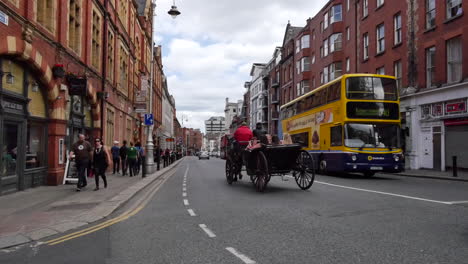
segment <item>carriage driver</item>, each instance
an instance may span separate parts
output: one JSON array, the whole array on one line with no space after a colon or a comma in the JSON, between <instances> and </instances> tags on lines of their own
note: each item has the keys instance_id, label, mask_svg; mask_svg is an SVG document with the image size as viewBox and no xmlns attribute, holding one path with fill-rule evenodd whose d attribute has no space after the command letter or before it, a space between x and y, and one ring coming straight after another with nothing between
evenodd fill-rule
<instances>
[{"instance_id":1,"label":"carriage driver","mask_svg":"<svg viewBox=\"0 0 468 264\"><path fill-rule=\"evenodd\" d=\"M241 126L236 130L234 134L234 138L237 142L239 147L235 150L240 152L241 150L246 148L249 143L249 141L253 138L253 134L249 127L247 126L246 122L242 122ZM239 179L242 179L242 175L243 174L239 173Z\"/></svg>"}]
</instances>

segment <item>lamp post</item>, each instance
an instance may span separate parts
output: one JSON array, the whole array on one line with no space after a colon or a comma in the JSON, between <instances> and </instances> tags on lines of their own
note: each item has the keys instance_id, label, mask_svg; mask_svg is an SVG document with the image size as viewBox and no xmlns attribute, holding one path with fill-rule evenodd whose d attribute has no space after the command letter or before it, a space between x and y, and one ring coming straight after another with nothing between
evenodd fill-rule
<instances>
[{"instance_id":1,"label":"lamp post","mask_svg":"<svg viewBox=\"0 0 468 264\"><path fill-rule=\"evenodd\" d=\"M149 102L149 112L152 113L153 111L153 94L154 72L154 65L155 61L154 54L154 17L156 16L155 12L156 4L156 0L152 0L151 3L152 27L151 28L152 32L151 33L151 50L150 75ZM153 173L155 168L154 167L154 151L153 134L152 136L153 130L153 125L149 125L147 128L147 132L146 155L146 173ZM171 9L168 13L175 19L180 13L175 5L175 0L173 0L173 5Z\"/></svg>"}]
</instances>

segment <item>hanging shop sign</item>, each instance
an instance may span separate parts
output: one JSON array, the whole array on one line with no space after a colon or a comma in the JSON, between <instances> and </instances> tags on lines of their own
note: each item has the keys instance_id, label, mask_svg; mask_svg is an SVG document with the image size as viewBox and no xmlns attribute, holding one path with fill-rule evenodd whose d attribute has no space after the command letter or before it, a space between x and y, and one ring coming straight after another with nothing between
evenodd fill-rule
<instances>
[{"instance_id":1,"label":"hanging shop sign","mask_svg":"<svg viewBox=\"0 0 468 264\"><path fill-rule=\"evenodd\" d=\"M134 105L134 111L137 113L147 113L147 108L146 103L144 103L136 102Z\"/></svg>"},{"instance_id":2,"label":"hanging shop sign","mask_svg":"<svg viewBox=\"0 0 468 264\"><path fill-rule=\"evenodd\" d=\"M77 95L84 96L86 95L87 85L87 81L86 77L83 77L69 76L67 79L69 86L69 94L72 95Z\"/></svg>"},{"instance_id":3,"label":"hanging shop sign","mask_svg":"<svg viewBox=\"0 0 468 264\"><path fill-rule=\"evenodd\" d=\"M463 101L451 102L447 102L446 105L446 113L449 114L462 113L466 112L466 102L464 99Z\"/></svg>"}]
</instances>

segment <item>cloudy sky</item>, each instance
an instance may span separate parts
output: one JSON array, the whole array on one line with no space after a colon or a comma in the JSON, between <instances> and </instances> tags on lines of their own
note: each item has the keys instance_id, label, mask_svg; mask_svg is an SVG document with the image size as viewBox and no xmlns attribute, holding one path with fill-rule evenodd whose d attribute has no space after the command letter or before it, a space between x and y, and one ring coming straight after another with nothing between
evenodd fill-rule
<instances>
[{"instance_id":1,"label":"cloudy sky","mask_svg":"<svg viewBox=\"0 0 468 264\"><path fill-rule=\"evenodd\" d=\"M182 116L186 117L183 124L189 127L204 129L203 121L212 116L219 115L224 116L225 97L229 97L230 101L236 101L241 99L245 90L243 86L245 81L250 81L250 71L252 63L266 63L270 60L276 46L281 46L285 28L290 19L292 26L305 26L306 19L314 16L328 0L182 0L176 0L175 4L182 14L173 20L167 13L174 0L157 0L156 23L156 44L162 45L164 70L168 80L169 91L175 98L178 118L182 123Z\"/></svg>"}]
</instances>

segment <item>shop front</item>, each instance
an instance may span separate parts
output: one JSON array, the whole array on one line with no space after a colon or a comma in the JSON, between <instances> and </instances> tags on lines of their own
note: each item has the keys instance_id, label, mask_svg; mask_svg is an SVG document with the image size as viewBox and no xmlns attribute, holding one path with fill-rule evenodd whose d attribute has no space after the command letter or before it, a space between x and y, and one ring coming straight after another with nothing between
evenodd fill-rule
<instances>
[{"instance_id":1,"label":"shop front","mask_svg":"<svg viewBox=\"0 0 468 264\"><path fill-rule=\"evenodd\" d=\"M0 103L0 148L2 151L2 158L0 161L0 195L9 193L37 186L46 184L47 178L48 162L47 158L48 126L48 116L46 95L45 88L39 80L35 77L35 73L24 64L7 57L0 57Z\"/></svg>"}]
</instances>

